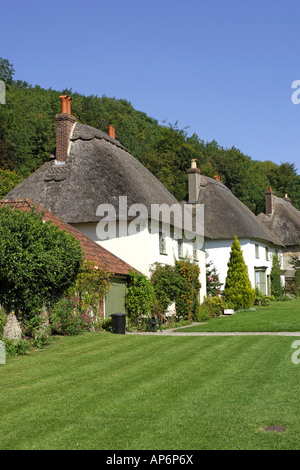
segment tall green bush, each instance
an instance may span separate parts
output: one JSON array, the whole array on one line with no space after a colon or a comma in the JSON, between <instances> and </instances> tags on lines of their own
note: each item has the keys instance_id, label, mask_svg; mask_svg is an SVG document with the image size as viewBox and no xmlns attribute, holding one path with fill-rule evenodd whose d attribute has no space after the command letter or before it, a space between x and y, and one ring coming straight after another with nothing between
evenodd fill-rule
<instances>
[{"instance_id":1,"label":"tall green bush","mask_svg":"<svg viewBox=\"0 0 300 470\"><path fill-rule=\"evenodd\" d=\"M248 270L244 260L243 255L238 238L235 236L231 249L230 258L228 264L228 270L225 285L224 293L226 302L229 302L233 304L235 309L242 308L248 308L253 305L255 297L255 291L252 287L249 279Z\"/></svg>"},{"instance_id":2,"label":"tall green bush","mask_svg":"<svg viewBox=\"0 0 300 470\"><path fill-rule=\"evenodd\" d=\"M271 295L275 297L276 298L280 298L283 294L283 287L281 283L281 261L280 256L276 253L274 253L272 259L271 280Z\"/></svg>"},{"instance_id":3,"label":"tall green bush","mask_svg":"<svg viewBox=\"0 0 300 470\"><path fill-rule=\"evenodd\" d=\"M142 316L150 316L154 305L156 300L154 288L150 280L145 276L141 274L132 271L129 275L129 280L127 292L125 298L125 307L131 322L136 325L138 324Z\"/></svg>"},{"instance_id":4,"label":"tall green bush","mask_svg":"<svg viewBox=\"0 0 300 470\"><path fill-rule=\"evenodd\" d=\"M182 277L178 271L174 266L168 265L164 265L160 263L156 263L152 266L151 275L151 281L153 285L157 301L157 307L160 313L164 315L171 303L175 302L178 297L181 290L180 287L182 283Z\"/></svg>"},{"instance_id":5,"label":"tall green bush","mask_svg":"<svg viewBox=\"0 0 300 470\"><path fill-rule=\"evenodd\" d=\"M199 281L200 268L187 259L176 261L175 266L177 273L181 276L181 280L178 293L176 300L176 309L178 317L182 316L183 318L193 320L197 320L199 315L200 308L199 299L199 294L201 285Z\"/></svg>"},{"instance_id":6,"label":"tall green bush","mask_svg":"<svg viewBox=\"0 0 300 470\"><path fill-rule=\"evenodd\" d=\"M79 242L72 236L49 222L44 223L41 215L33 211L25 212L5 206L0 209L0 303L8 313L13 310L27 320L33 317L42 310L43 304L47 306L53 304L75 280L82 264L82 252Z\"/></svg>"}]
</instances>

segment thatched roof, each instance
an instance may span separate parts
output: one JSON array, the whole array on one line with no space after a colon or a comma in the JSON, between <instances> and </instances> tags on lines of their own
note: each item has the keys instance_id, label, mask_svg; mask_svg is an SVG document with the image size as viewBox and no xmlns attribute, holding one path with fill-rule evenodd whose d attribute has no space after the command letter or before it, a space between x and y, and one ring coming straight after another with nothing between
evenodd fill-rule
<instances>
[{"instance_id":1,"label":"thatched roof","mask_svg":"<svg viewBox=\"0 0 300 470\"><path fill-rule=\"evenodd\" d=\"M48 221L58 226L60 230L64 230L75 237L80 242L85 260L89 261L103 270L117 276L127 276L132 271L137 271L124 261L113 254L92 240L74 227L66 223L54 214L48 211L40 204L28 198L29 199L13 200L0 200L0 207L10 206L14 209L28 212L32 209L39 213L43 214L43 220Z\"/></svg>"},{"instance_id":2,"label":"thatched roof","mask_svg":"<svg viewBox=\"0 0 300 470\"><path fill-rule=\"evenodd\" d=\"M91 222L98 222L100 217L95 214L100 204L111 204L116 210L118 215L119 196L127 196L127 207L137 204L143 204L151 215L151 204L166 204L170 206L179 203L157 178L137 160L116 140L95 128L76 122L70 140L71 144L68 159L64 165L56 165L55 156L6 195L6 199L30 198L38 202L65 221L71 224ZM236 235L240 238L254 238L280 244L269 231L242 202L237 199L222 183L201 175L201 185L199 203L204 204L205 218L205 236L212 239L231 239Z\"/></svg>"},{"instance_id":3,"label":"thatched roof","mask_svg":"<svg viewBox=\"0 0 300 470\"><path fill-rule=\"evenodd\" d=\"M262 213L257 216L258 219L262 225L274 233L275 233L283 245L290 246L296 246L300 241L300 211L295 208L288 199L283 199L273 195L273 209L272 214L268 215Z\"/></svg>"},{"instance_id":4,"label":"thatched roof","mask_svg":"<svg viewBox=\"0 0 300 470\"><path fill-rule=\"evenodd\" d=\"M254 214L237 198L236 198L228 188L220 182L208 177L200 175L200 191L198 203L204 204L205 236L212 239L233 239L235 234L239 238L247 238L267 241L279 245L281 244L275 235L274 235L264 226L260 222Z\"/></svg>"},{"instance_id":5,"label":"thatched roof","mask_svg":"<svg viewBox=\"0 0 300 470\"><path fill-rule=\"evenodd\" d=\"M127 196L128 207L136 203L145 205L150 213L150 204L161 204L166 203L170 205L178 202L157 178L126 150L119 142L100 131L84 124L76 123L71 140L70 153L66 163L61 166L56 165L54 157L7 194L6 199L30 198L40 203L48 210L56 214L66 222L72 223L96 222L100 219L96 215L97 207L101 204L112 204L117 210L120 196Z\"/></svg>"}]
</instances>

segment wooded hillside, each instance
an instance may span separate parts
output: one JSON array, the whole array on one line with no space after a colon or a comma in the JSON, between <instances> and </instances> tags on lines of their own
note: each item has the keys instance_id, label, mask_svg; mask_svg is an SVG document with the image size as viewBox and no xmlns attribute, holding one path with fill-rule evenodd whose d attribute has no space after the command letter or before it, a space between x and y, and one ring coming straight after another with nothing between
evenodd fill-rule
<instances>
[{"instance_id":1,"label":"wooded hillside","mask_svg":"<svg viewBox=\"0 0 300 470\"><path fill-rule=\"evenodd\" d=\"M55 114L60 112L60 94L68 94L72 96L72 113L78 121L97 128L107 133L109 123L116 127L116 139L123 145L160 180L180 202L187 194L187 172L192 158L196 158L202 174L211 177L219 175L223 183L257 215L264 207L264 193L271 186L276 195L282 197L287 193L296 207L300 210L300 178L294 163L284 162L278 165L270 161L256 161L236 148L224 148L215 141L205 142L197 135L188 136L187 129L180 129L176 123L160 125L157 120L140 111L135 110L129 101L105 97L85 96L71 90L49 90L20 81L13 80L14 70L9 61L0 58L0 79L6 82L6 105L0 105L0 197L2 197L23 178L28 176L47 160L55 147Z\"/></svg>"}]
</instances>

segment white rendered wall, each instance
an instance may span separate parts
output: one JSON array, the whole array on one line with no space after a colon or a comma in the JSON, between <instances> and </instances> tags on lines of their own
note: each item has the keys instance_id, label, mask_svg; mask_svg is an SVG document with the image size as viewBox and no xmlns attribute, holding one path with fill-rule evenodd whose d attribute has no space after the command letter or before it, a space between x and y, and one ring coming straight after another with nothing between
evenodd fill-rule
<instances>
[{"instance_id":1,"label":"white rendered wall","mask_svg":"<svg viewBox=\"0 0 300 470\"><path fill-rule=\"evenodd\" d=\"M178 256L178 244L176 239L171 234L165 238L166 246L165 254L160 254L159 233L159 229L153 233L149 232L148 223L142 223L140 227L140 232L131 235L99 241L97 236L96 229L96 224L90 224L73 224L76 228L115 255L148 277L150 276L151 265L157 262L163 264L168 264L173 265ZM198 250L198 265L200 268L200 281L201 285L200 296L200 302L206 294L206 281L205 258L204 246L199 241ZM193 249L196 247L192 241L185 240L183 244L183 256L188 255L193 260ZM127 222L120 222L121 230L126 228Z\"/></svg>"},{"instance_id":2,"label":"white rendered wall","mask_svg":"<svg viewBox=\"0 0 300 470\"><path fill-rule=\"evenodd\" d=\"M282 250L279 248L265 242L249 239L240 239L239 241L243 254L244 259L248 269L249 278L253 287L255 287L255 268L266 268L266 276L270 276L272 265L272 256L277 249L282 259ZM205 245L205 249L209 256L208 260L212 261L219 275L220 282L222 283L224 289L228 267L228 262L230 257L231 247L233 240L206 240ZM266 260L266 248L268 248L269 258L270 259ZM258 250L259 258L256 257L256 245L258 245Z\"/></svg>"}]
</instances>

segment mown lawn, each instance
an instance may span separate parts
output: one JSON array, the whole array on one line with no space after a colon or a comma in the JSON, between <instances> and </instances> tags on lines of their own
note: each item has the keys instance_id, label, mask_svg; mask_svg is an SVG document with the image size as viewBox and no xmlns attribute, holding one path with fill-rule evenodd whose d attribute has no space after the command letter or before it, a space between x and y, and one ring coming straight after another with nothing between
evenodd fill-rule
<instances>
[{"instance_id":1,"label":"mown lawn","mask_svg":"<svg viewBox=\"0 0 300 470\"><path fill-rule=\"evenodd\" d=\"M251 311L237 312L232 315L218 317L209 321L205 324L199 325L177 330L179 332L254 332L300 332L300 297L292 301L278 302L272 302L270 305L262 307L255 307L257 311Z\"/></svg>"},{"instance_id":2,"label":"mown lawn","mask_svg":"<svg viewBox=\"0 0 300 470\"><path fill-rule=\"evenodd\" d=\"M26 356L9 359L6 365L0 365L0 396L1 404L0 427L0 449L91 449L118 450L257 449L300 449L300 422L299 399L300 365L292 364L293 337L246 336L222 337L169 336L115 335L104 332L56 339L45 349L31 352ZM266 432L262 429L269 425L285 425L286 433Z\"/></svg>"}]
</instances>

